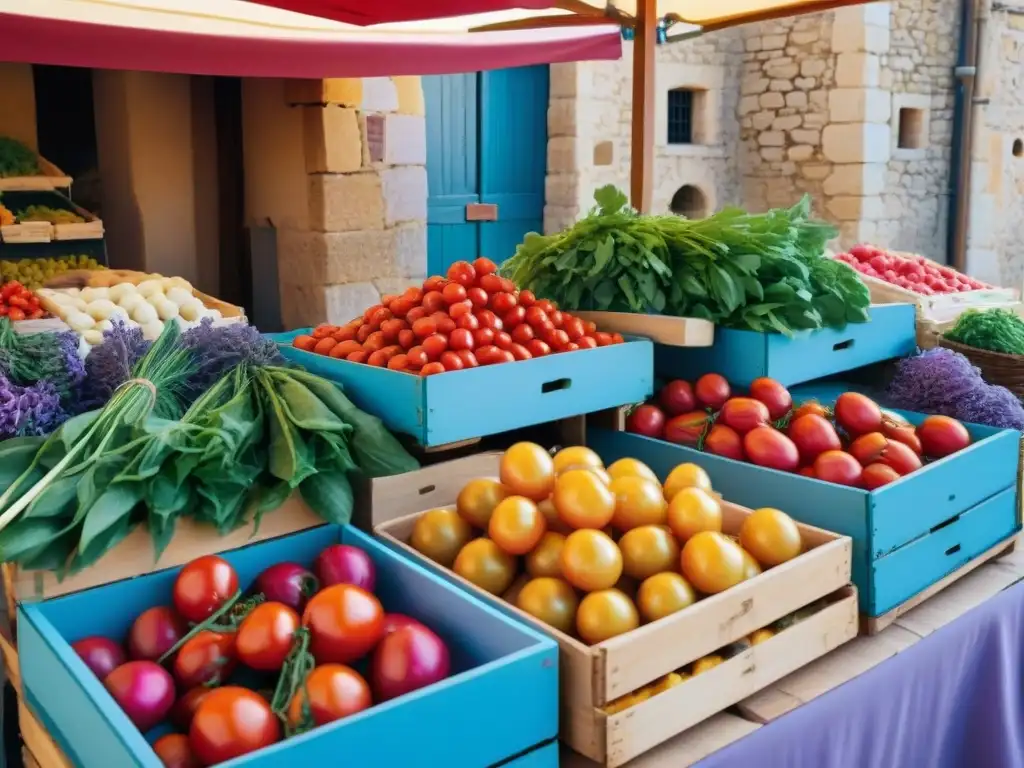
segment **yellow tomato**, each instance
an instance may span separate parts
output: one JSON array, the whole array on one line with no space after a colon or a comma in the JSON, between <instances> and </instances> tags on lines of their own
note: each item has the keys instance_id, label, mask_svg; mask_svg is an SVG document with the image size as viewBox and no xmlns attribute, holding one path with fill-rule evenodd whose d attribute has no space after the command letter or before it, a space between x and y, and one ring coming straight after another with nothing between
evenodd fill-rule
<instances>
[{"instance_id":1,"label":"yellow tomato","mask_svg":"<svg viewBox=\"0 0 1024 768\"><path fill-rule=\"evenodd\" d=\"M751 645L756 645L764 642L774 637L776 632L768 628L762 628L752 633L748 638Z\"/></svg>"},{"instance_id":2,"label":"yellow tomato","mask_svg":"<svg viewBox=\"0 0 1024 768\"><path fill-rule=\"evenodd\" d=\"M802 549L802 540L798 527L791 517L778 509L770 508L761 508L752 512L744 521L740 530L740 545L748 552L763 566L770 567L781 564L799 555Z\"/></svg>"},{"instance_id":3,"label":"yellow tomato","mask_svg":"<svg viewBox=\"0 0 1024 768\"><path fill-rule=\"evenodd\" d=\"M504 551L513 555L523 555L532 550L539 542L546 531L546 521L532 501L522 496L510 496L500 502L495 508L488 525L488 536Z\"/></svg>"},{"instance_id":4,"label":"yellow tomato","mask_svg":"<svg viewBox=\"0 0 1024 768\"><path fill-rule=\"evenodd\" d=\"M459 515L470 525L482 530L486 530L493 512L498 503L510 495L510 491L500 483L492 479L481 478L472 480L464 486L458 495L456 505Z\"/></svg>"},{"instance_id":5,"label":"yellow tomato","mask_svg":"<svg viewBox=\"0 0 1024 768\"><path fill-rule=\"evenodd\" d=\"M453 567L455 573L488 592L499 596L508 590L515 578L516 572L516 559L500 549L495 542L485 538L478 538L465 545L456 557Z\"/></svg>"},{"instance_id":6,"label":"yellow tomato","mask_svg":"<svg viewBox=\"0 0 1024 768\"><path fill-rule=\"evenodd\" d=\"M555 483L552 500L561 520L572 528L579 529L589 528L600 529L608 525L611 521L615 511L615 497L611 491L595 473L584 469L568 470L559 476Z\"/></svg>"},{"instance_id":7,"label":"yellow tomato","mask_svg":"<svg viewBox=\"0 0 1024 768\"><path fill-rule=\"evenodd\" d=\"M685 488L698 488L708 492L712 490L711 481L706 471L701 467L692 463L683 463L674 468L668 476L664 484L664 496L667 502L671 502L676 493Z\"/></svg>"},{"instance_id":8,"label":"yellow tomato","mask_svg":"<svg viewBox=\"0 0 1024 768\"><path fill-rule=\"evenodd\" d=\"M450 569L459 551L473 538L472 527L453 509L435 509L425 513L418 518L413 528L410 541L412 547L432 560Z\"/></svg>"},{"instance_id":9,"label":"yellow tomato","mask_svg":"<svg viewBox=\"0 0 1024 768\"><path fill-rule=\"evenodd\" d=\"M500 481L515 494L523 496L537 502L542 501L550 495L554 483L555 475L553 459L543 447L534 443L522 442L510 446L501 457L500 466Z\"/></svg>"},{"instance_id":10,"label":"yellow tomato","mask_svg":"<svg viewBox=\"0 0 1024 768\"><path fill-rule=\"evenodd\" d=\"M547 530L567 534L573 530L561 520L551 498L550 497L537 504L538 509L545 518L547 525Z\"/></svg>"},{"instance_id":11,"label":"yellow tomato","mask_svg":"<svg viewBox=\"0 0 1024 768\"><path fill-rule=\"evenodd\" d=\"M579 636L587 644L596 644L639 627L639 618L635 605L626 595L616 589L606 589L588 594L581 601L577 612L576 625Z\"/></svg>"},{"instance_id":12,"label":"yellow tomato","mask_svg":"<svg viewBox=\"0 0 1024 768\"><path fill-rule=\"evenodd\" d=\"M632 476L645 478L656 482L660 482L654 472L645 464L635 459L627 458L623 458L618 460L608 467L607 471L612 480L622 477Z\"/></svg>"},{"instance_id":13,"label":"yellow tomato","mask_svg":"<svg viewBox=\"0 0 1024 768\"><path fill-rule=\"evenodd\" d=\"M587 592L608 589L615 585L622 573L623 567L622 555L618 547L610 537L600 531L589 529L584 529L572 532L564 541L560 561L562 575L568 582L577 588Z\"/></svg>"},{"instance_id":14,"label":"yellow tomato","mask_svg":"<svg viewBox=\"0 0 1024 768\"><path fill-rule=\"evenodd\" d=\"M603 463L599 456L592 450L583 446L571 446L558 451L553 458L554 471L557 475L571 468L584 468L588 467L603 468Z\"/></svg>"},{"instance_id":15,"label":"yellow tomato","mask_svg":"<svg viewBox=\"0 0 1024 768\"><path fill-rule=\"evenodd\" d=\"M688 487L680 490L668 505L667 520L669 526L677 538L684 543L699 532L706 531L720 532L722 527L722 517L721 506L715 498L705 491L694 487Z\"/></svg>"},{"instance_id":16,"label":"yellow tomato","mask_svg":"<svg viewBox=\"0 0 1024 768\"><path fill-rule=\"evenodd\" d=\"M516 602L518 608L554 628L567 634L571 634L574 627L579 600L573 588L562 579L546 577L534 578L521 589Z\"/></svg>"},{"instance_id":17,"label":"yellow tomato","mask_svg":"<svg viewBox=\"0 0 1024 768\"><path fill-rule=\"evenodd\" d=\"M695 676L708 671L721 664L725 661L721 656L715 655L710 655L694 661L692 674Z\"/></svg>"},{"instance_id":18,"label":"yellow tomato","mask_svg":"<svg viewBox=\"0 0 1024 768\"><path fill-rule=\"evenodd\" d=\"M684 577L699 591L706 594L714 594L727 590L744 580L745 568L742 549L727 537L717 532L705 531L696 534L684 545L681 556L681 570Z\"/></svg>"},{"instance_id":19,"label":"yellow tomato","mask_svg":"<svg viewBox=\"0 0 1024 768\"><path fill-rule=\"evenodd\" d=\"M683 576L673 572L663 572L649 577L640 586L637 601L640 614L646 622L655 621L690 606L696 601L697 597L692 587Z\"/></svg>"},{"instance_id":20,"label":"yellow tomato","mask_svg":"<svg viewBox=\"0 0 1024 768\"><path fill-rule=\"evenodd\" d=\"M688 674L676 672L671 672L659 681L653 688L652 692L653 696L662 693L682 683L689 678Z\"/></svg>"},{"instance_id":21,"label":"yellow tomato","mask_svg":"<svg viewBox=\"0 0 1024 768\"><path fill-rule=\"evenodd\" d=\"M626 575L637 580L643 580L657 573L674 570L678 567L680 552L680 548L674 537L661 526L653 525L645 525L631 530L624 534L617 543L622 554L623 570Z\"/></svg>"},{"instance_id":22,"label":"yellow tomato","mask_svg":"<svg viewBox=\"0 0 1024 768\"><path fill-rule=\"evenodd\" d=\"M543 577L561 577L561 571L560 560L566 537L560 533L548 531L543 536L535 548L525 558L526 571L534 578Z\"/></svg>"},{"instance_id":23,"label":"yellow tomato","mask_svg":"<svg viewBox=\"0 0 1024 768\"><path fill-rule=\"evenodd\" d=\"M742 548L742 552L744 560L744 580L754 578L762 573L762 568L755 558L748 552Z\"/></svg>"},{"instance_id":24,"label":"yellow tomato","mask_svg":"<svg viewBox=\"0 0 1024 768\"><path fill-rule=\"evenodd\" d=\"M666 522L667 506L663 496L661 487L656 481L636 476L626 476L612 480L610 488L615 497L615 507L612 524L617 530L626 531L641 526L662 524Z\"/></svg>"}]
</instances>

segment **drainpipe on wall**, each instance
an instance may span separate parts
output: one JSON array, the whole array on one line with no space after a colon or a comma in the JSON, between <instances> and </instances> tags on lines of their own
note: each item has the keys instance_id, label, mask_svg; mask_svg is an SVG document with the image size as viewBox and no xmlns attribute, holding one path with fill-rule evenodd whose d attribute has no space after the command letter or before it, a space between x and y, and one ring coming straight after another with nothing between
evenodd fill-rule
<instances>
[{"instance_id":1,"label":"drainpipe on wall","mask_svg":"<svg viewBox=\"0 0 1024 768\"><path fill-rule=\"evenodd\" d=\"M979 32L979 16L977 6L988 0L961 0L960 17L961 27L958 60L954 73L957 84L954 108L953 149L951 161L950 208L947 249L952 266L959 271L965 270L970 211L971 173L975 118L974 97L977 75Z\"/></svg>"}]
</instances>

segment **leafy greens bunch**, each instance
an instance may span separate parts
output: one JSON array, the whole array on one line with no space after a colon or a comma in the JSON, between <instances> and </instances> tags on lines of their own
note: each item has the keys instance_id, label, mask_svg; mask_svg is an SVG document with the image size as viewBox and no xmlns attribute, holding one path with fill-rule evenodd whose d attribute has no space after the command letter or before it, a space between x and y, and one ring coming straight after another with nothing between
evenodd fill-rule
<instances>
[{"instance_id":1,"label":"leafy greens bunch","mask_svg":"<svg viewBox=\"0 0 1024 768\"><path fill-rule=\"evenodd\" d=\"M738 208L728 208L706 218L691 220L673 215L642 216L628 206L624 193L609 185L595 192L596 207L567 231L548 236L530 233L501 271L522 287L571 309L665 314L706 319L725 326L790 334L797 330L844 326L849 322L868 322L869 292L855 271L845 264L823 257L825 245L836 233L829 225L811 219L809 197L789 209L776 209L763 214L750 214Z\"/></svg>"}]
</instances>

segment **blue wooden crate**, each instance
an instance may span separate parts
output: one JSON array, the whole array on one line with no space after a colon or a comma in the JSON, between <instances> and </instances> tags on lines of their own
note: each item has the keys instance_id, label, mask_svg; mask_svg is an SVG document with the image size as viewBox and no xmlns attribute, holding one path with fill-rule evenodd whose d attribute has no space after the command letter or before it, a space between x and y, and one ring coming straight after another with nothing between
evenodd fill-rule
<instances>
[{"instance_id":1,"label":"blue wooden crate","mask_svg":"<svg viewBox=\"0 0 1024 768\"><path fill-rule=\"evenodd\" d=\"M356 545L371 555L377 567L377 592L387 610L406 613L425 622L445 640L452 654L453 675L445 681L234 761L229 765L266 768L288 765L332 765L344 754L345 762L358 766L427 765L478 767L500 763L558 736L558 655L556 642L512 619L350 527L325 526L225 553L246 585L266 566L283 560L310 563L323 548L338 541ZM124 638L134 618L150 606L168 602L177 567L43 602L18 606L18 635L23 691L27 703L70 760L84 768L160 768L160 762L147 743L161 732L141 735L69 645L90 634ZM526 762L531 768L552 762Z\"/></svg>"},{"instance_id":2,"label":"blue wooden crate","mask_svg":"<svg viewBox=\"0 0 1024 768\"><path fill-rule=\"evenodd\" d=\"M800 332L791 338L777 333L765 333L716 327L714 345L705 349L656 345L655 369L660 377L693 380L706 373L719 373L735 386L746 387L756 378L768 376L788 386L914 353L916 346L914 305L905 304L871 306L871 323L849 324L843 330L827 329Z\"/></svg>"},{"instance_id":3,"label":"blue wooden crate","mask_svg":"<svg viewBox=\"0 0 1024 768\"><path fill-rule=\"evenodd\" d=\"M968 424L974 442L968 449L933 463L896 482L872 492L760 467L634 434L598 429L588 429L587 442L608 463L628 456L647 463L663 480L678 463L693 462L707 470L714 487L731 502L752 508L776 507L809 524L853 538L853 580L858 589L862 614L879 617L1019 530L1017 471L1020 446L1020 433ZM911 421L919 423L923 416L903 413Z\"/></svg>"},{"instance_id":4,"label":"blue wooden crate","mask_svg":"<svg viewBox=\"0 0 1024 768\"><path fill-rule=\"evenodd\" d=\"M486 366L427 377L335 359L301 350L290 345L295 337L311 329L267 335L279 344L285 357L318 375L339 384L358 407L381 418L391 431L410 435L422 446L431 447L498 433L643 401L653 392L653 344L647 340L630 340L625 343L495 366Z\"/></svg>"}]
</instances>

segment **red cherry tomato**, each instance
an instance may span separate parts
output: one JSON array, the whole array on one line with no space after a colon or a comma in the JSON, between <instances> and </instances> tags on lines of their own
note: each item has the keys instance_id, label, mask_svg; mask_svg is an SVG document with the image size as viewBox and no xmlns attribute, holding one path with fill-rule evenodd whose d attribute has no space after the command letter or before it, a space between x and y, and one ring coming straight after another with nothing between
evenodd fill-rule
<instances>
[{"instance_id":1,"label":"red cherry tomato","mask_svg":"<svg viewBox=\"0 0 1024 768\"><path fill-rule=\"evenodd\" d=\"M440 374L445 372L444 366L439 362L430 362L422 367L420 371L420 375L425 376Z\"/></svg>"},{"instance_id":2,"label":"red cherry tomato","mask_svg":"<svg viewBox=\"0 0 1024 768\"><path fill-rule=\"evenodd\" d=\"M493 344L495 337L495 332L492 328L484 327L475 331L473 335L474 337L475 346L479 348Z\"/></svg>"},{"instance_id":3,"label":"red cherry tomato","mask_svg":"<svg viewBox=\"0 0 1024 768\"><path fill-rule=\"evenodd\" d=\"M477 287L472 287L467 290L467 296L468 298L476 308L485 308L489 300L489 297L487 293L483 288Z\"/></svg>"},{"instance_id":4,"label":"red cherry tomato","mask_svg":"<svg viewBox=\"0 0 1024 768\"><path fill-rule=\"evenodd\" d=\"M511 337L508 333L502 331L495 334L495 345L501 349L508 349L511 345L513 343Z\"/></svg>"},{"instance_id":5,"label":"red cherry tomato","mask_svg":"<svg viewBox=\"0 0 1024 768\"><path fill-rule=\"evenodd\" d=\"M457 351L459 352L457 353L462 361L465 368L473 368L478 367L479 364L477 359L473 352L467 349Z\"/></svg>"},{"instance_id":6,"label":"red cherry tomato","mask_svg":"<svg viewBox=\"0 0 1024 768\"><path fill-rule=\"evenodd\" d=\"M232 686L214 690L198 707L189 730L189 742L193 752L203 765L212 766L275 744L281 737L281 727L280 722L265 699L248 689Z\"/></svg>"},{"instance_id":7,"label":"red cherry tomato","mask_svg":"<svg viewBox=\"0 0 1024 768\"><path fill-rule=\"evenodd\" d=\"M162 737L153 744L153 750L165 768L201 768L199 761L192 753L188 737L182 734L175 734L171 733Z\"/></svg>"},{"instance_id":8,"label":"red cherry tomato","mask_svg":"<svg viewBox=\"0 0 1024 768\"><path fill-rule=\"evenodd\" d=\"M545 311L540 307L535 304L528 307L525 318L528 323L535 328L541 327L550 321Z\"/></svg>"},{"instance_id":9,"label":"red cherry tomato","mask_svg":"<svg viewBox=\"0 0 1024 768\"><path fill-rule=\"evenodd\" d=\"M475 347L473 335L469 330L459 328L453 331L449 338L449 348L456 351L461 350L471 350Z\"/></svg>"},{"instance_id":10,"label":"red cherry tomato","mask_svg":"<svg viewBox=\"0 0 1024 768\"><path fill-rule=\"evenodd\" d=\"M497 330L503 330L503 325L500 319L491 310L485 309L477 311L476 316L480 323L481 327L491 328Z\"/></svg>"},{"instance_id":11,"label":"red cherry tomato","mask_svg":"<svg viewBox=\"0 0 1024 768\"><path fill-rule=\"evenodd\" d=\"M429 291L424 295L421 306L427 314L431 314L444 308L447 303L441 291Z\"/></svg>"},{"instance_id":12,"label":"red cherry tomato","mask_svg":"<svg viewBox=\"0 0 1024 768\"><path fill-rule=\"evenodd\" d=\"M230 675L236 663L236 636L232 633L222 633L209 630L203 630L185 642L175 656L173 668L174 676L180 689L188 689L204 685L214 685L224 682Z\"/></svg>"},{"instance_id":13,"label":"red cherry tomato","mask_svg":"<svg viewBox=\"0 0 1024 768\"><path fill-rule=\"evenodd\" d=\"M428 314L427 310L422 306L417 306L409 310L405 317L406 322L411 325L417 320L426 317Z\"/></svg>"},{"instance_id":14,"label":"red cherry tomato","mask_svg":"<svg viewBox=\"0 0 1024 768\"><path fill-rule=\"evenodd\" d=\"M514 327L510 334L514 342L523 345L528 344L535 336L533 328L529 325L524 323Z\"/></svg>"},{"instance_id":15,"label":"red cherry tomato","mask_svg":"<svg viewBox=\"0 0 1024 768\"><path fill-rule=\"evenodd\" d=\"M215 555L208 555L196 559L185 565L176 578L173 588L173 601L178 614L189 622L198 623L208 618L239 590L238 577L233 567L225 560Z\"/></svg>"},{"instance_id":16,"label":"red cherry tomato","mask_svg":"<svg viewBox=\"0 0 1024 768\"><path fill-rule=\"evenodd\" d=\"M502 279L498 276L494 274L486 274L478 278L477 285L483 289L489 294L494 294L502 291Z\"/></svg>"},{"instance_id":17,"label":"red cherry tomato","mask_svg":"<svg viewBox=\"0 0 1024 768\"><path fill-rule=\"evenodd\" d=\"M518 299L519 304L525 307L531 307L536 301L535 294L529 290L524 290L519 292Z\"/></svg>"},{"instance_id":18,"label":"red cherry tomato","mask_svg":"<svg viewBox=\"0 0 1024 768\"><path fill-rule=\"evenodd\" d=\"M597 341L593 337L589 336L582 336L575 341L581 349L592 349L598 347Z\"/></svg>"},{"instance_id":19,"label":"red cherry tomato","mask_svg":"<svg viewBox=\"0 0 1024 768\"><path fill-rule=\"evenodd\" d=\"M448 313L451 318L456 321L460 320L465 316L473 317L472 313L473 305L468 299L467 299L451 304L448 308Z\"/></svg>"},{"instance_id":20,"label":"red cherry tomato","mask_svg":"<svg viewBox=\"0 0 1024 768\"><path fill-rule=\"evenodd\" d=\"M430 316L436 326L436 332L445 335L450 334L456 327L456 323L450 316L443 312L437 312Z\"/></svg>"},{"instance_id":21,"label":"red cherry tomato","mask_svg":"<svg viewBox=\"0 0 1024 768\"><path fill-rule=\"evenodd\" d=\"M500 292L493 295L490 301L490 308L499 316L503 316L510 311L513 307L517 306L517 301L515 296L511 293Z\"/></svg>"},{"instance_id":22,"label":"red cherry tomato","mask_svg":"<svg viewBox=\"0 0 1024 768\"><path fill-rule=\"evenodd\" d=\"M432 291L440 291L447 282L444 277L438 276L431 276L423 283L423 289L424 293Z\"/></svg>"},{"instance_id":23,"label":"red cherry tomato","mask_svg":"<svg viewBox=\"0 0 1024 768\"><path fill-rule=\"evenodd\" d=\"M449 268L447 274L448 279L453 282L448 285L456 284L465 288L473 285L477 277L477 271L473 265L465 261L455 261Z\"/></svg>"},{"instance_id":24,"label":"red cherry tomato","mask_svg":"<svg viewBox=\"0 0 1024 768\"><path fill-rule=\"evenodd\" d=\"M512 352L506 349L498 349L498 352L495 354L491 364L494 364L510 362L514 362L515 358Z\"/></svg>"},{"instance_id":25,"label":"red cherry tomato","mask_svg":"<svg viewBox=\"0 0 1024 768\"><path fill-rule=\"evenodd\" d=\"M429 361L426 351L420 346L415 346L410 349L406 355L407 363L408 367L413 370L418 370Z\"/></svg>"},{"instance_id":26,"label":"red cherry tomato","mask_svg":"<svg viewBox=\"0 0 1024 768\"><path fill-rule=\"evenodd\" d=\"M382 637L384 628L384 612L380 603L374 595L358 587L348 584L336 584L321 591L311 598L303 614L303 625L310 628L310 650L319 663L349 663L358 659L371 650Z\"/></svg>"},{"instance_id":27,"label":"red cherry tomato","mask_svg":"<svg viewBox=\"0 0 1024 768\"><path fill-rule=\"evenodd\" d=\"M448 342L447 338L439 334L435 334L424 339L422 343L422 347L430 361L434 361L438 360L443 352L447 350L448 346Z\"/></svg>"},{"instance_id":28,"label":"red cherry tomato","mask_svg":"<svg viewBox=\"0 0 1024 768\"><path fill-rule=\"evenodd\" d=\"M516 293L516 287L514 282L507 278L502 278L502 291L506 292L513 295Z\"/></svg>"},{"instance_id":29,"label":"red cherry tomato","mask_svg":"<svg viewBox=\"0 0 1024 768\"><path fill-rule=\"evenodd\" d=\"M545 338L545 339L555 351L563 351L569 342L568 334L563 330L559 329L550 332Z\"/></svg>"},{"instance_id":30,"label":"red cherry tomato","mask_svg":"<svg viewBox=\"0 0 1024 768\"><path fill-rule=\"evenodd\" d=\"M418 338L424 339L438 332L437 324L433 318L424 317L417 320L412 324L412 329Z\"/></svg>"},{"instance_id":31,"label":"red cherry tomato","mask_svg":"<svg viewBox=\"0 0 1024 768\"><path fill-rule=\"evenodd\" d=\"M562 328L568 335L570 341L576 342L585 335L583 323L580 319L572 317L567 317L563 322Z\"/></svg>"},{"instance_id":32,"label":"red cherry tomato","mask_svg":"<svg viewBox=\"0 0 1024 768\"><path fill-rule=\"evenodd\" d=\"M457 327L471 331L476 331L480 326L479 320L472 314L466 314L458 318L456 325Z\"/></svg>"},{"instance_id":33,"label":"red cherry tomato","mask_svg":"<svg viewBox=\"0 0 1024 768\"><path fill-rule=\"evenodd\" d=\"M543 312L548 313L554 312L557 308L555 303L549 300L545 299L541 299L536 301L534 306L539 307Z\"/></svg>"},{"instance_id":34,"label":"red cherry tomato","mask_svg":"<svg viewBox=\"0 0 1024 768\"><path fill-rule=\"evenodd\" d=\"M593 334L593 336L597 342L598 346L605 346L609 345L613 343L612 334L600 331Z\"/></svg>"},{"instance_id":35,"label":"red cherry tomato","mask_svg":"<svg viewBox=\"0 0 1024 768\"><path fill-rule=\"evenodd\" d=\"M480 365L489 365L496 362L496 358L501 351L497 346L491 345L478 346L476 350L476 356Z\"/></svg>"},{"instance_id":36,"label":"red cherry tomato","mask_svg":"<svg viewBox=\"0 0 1024 768\"><path fill-rule=\"evenodd\" d=\"M512 329L521 324L525 321L526 308L520 305L517 305L503 315L502 320L504 327L508 329Z\"/></svg>"},{"instance_id":37,"label":"red cherry tomato","mask_svg":"<svg viewBox=\"0 0 1024 768\"><path fill-rule=\"evenodd\" d=\"M559 310L555 310L548 313L549 321L557 328L562 328L566 316Z\"/></svg>"},{"instance_id":38,"label":"red cherry tomato","mask_svg":"<svg viewBox=\"0 0 1024 768\"><path fill-rule=\"evenodd\" d=\"M457 352L449 350L445 352L441 355L440 362L446 371L453 371L462 370L464 366L462 359Z\"/></svg>"},{"instance_id":39,"label":"red cherry tomato","mask_svg":"<svg viewBox=\"0 0 1024 768\"><path fill-rule=\"evenodd\" d=\"M551 348L546 342L535 338L529 342L526 346L533 357L542 357L551 353Z\"/></svg>"},{"instance_id":40,"label":"red cherry tomato","mask_svg":"<svg viewBox=\"0 0 1024 768\"><path fill-rule=\"evenodd\" d=\"M497 271L498 267L492 260L484 257L479 257L473 262L473 266L478 276L494 274Z\"/></svg>"},{"instance_id":41,"label":"red cherry tomato","mask_svg":"<svg viewBox=\"0 0 1024 768\"><path fill-rule=\"evenodd\" d=\"M512 343L508 349L513 355L515 360L527 360L532 358L532 354L528 351L526 347L521 344L516 343Z\"/></svg>"},{"instance_id":42,"label":"red cherry tomato","mask_svg":"<svg viewBox=\"0 0 1024 768\"><path fill-rule=\"evenodd\" d=\"M467 291L466 286L457 282L452 282L445 286L442 292L442 296L448 305L463 301L467 298Z\"/></svg>"},{"instance_id":43,"label":"red cherry tomato","mask_svg":"<svg viewBox=\"0 0 1024 768\"><path fill-rule=\"evenodd\" d=\"M257 606L242 622L238 630L236 640L236 651L238 659L248 667L261 671L279 671L292 647L295 632L300 627L300 618L293 609L281 603L268 602Z\"/></svg>"},{"instance_id":44,"label":"red cherry tomato","mask_svg":"<svg viewBox=\"0 0 1024 768\"><path fill-rule=\"evenodd\" d=\"M319 726L341 719L369 708L373 703L369 686L366 681L358 672L347 666L339 664L324 664L311 671L290 704L288 714L289 725L294 728L298 727L302 724L304 704L308 693L310 715L314 725Z\"/></svg>"},{"instance_id":45,"label":"red cherry tomato","mask_svg":"<svg viewBox=\"0 0 1024 768\"><path fill-rule=\"evenodd\" d=\"M402 329L398 335L398 343L402 348L409 349L413 347L416 343L416 337L414 333L411 329Z\"/></svg>"}]
</instances>

